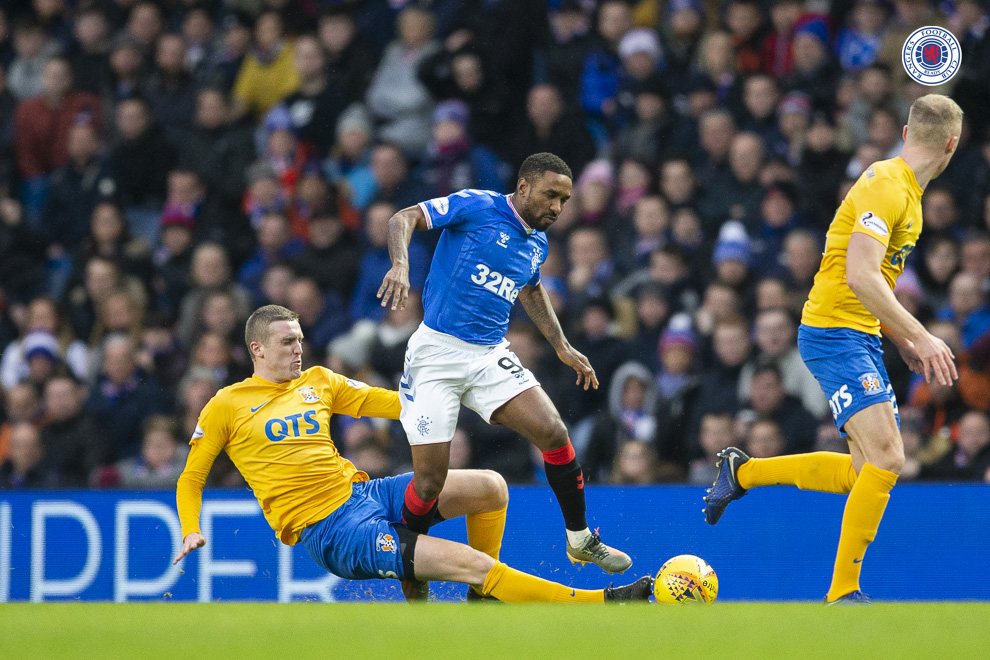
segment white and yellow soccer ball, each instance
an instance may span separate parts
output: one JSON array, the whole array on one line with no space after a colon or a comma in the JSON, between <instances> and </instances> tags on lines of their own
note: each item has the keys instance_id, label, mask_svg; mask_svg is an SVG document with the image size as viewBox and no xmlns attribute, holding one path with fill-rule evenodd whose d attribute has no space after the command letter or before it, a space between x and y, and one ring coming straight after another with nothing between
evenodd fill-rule
<instances>
[{"instance_id":1,"label":"white and yellow soccer ball","mask_svg":"<svg viewBox=\"0 0 990 660\"><path fill-rule=\"evenodd\" d=\"M705 560L693 555L678 555L666 561L660 569L655 579L654 592L657 603L676 604L693 602L711 604L716 600L718 589L718 579L714 570Z\"/></svg>"}]
</instances>

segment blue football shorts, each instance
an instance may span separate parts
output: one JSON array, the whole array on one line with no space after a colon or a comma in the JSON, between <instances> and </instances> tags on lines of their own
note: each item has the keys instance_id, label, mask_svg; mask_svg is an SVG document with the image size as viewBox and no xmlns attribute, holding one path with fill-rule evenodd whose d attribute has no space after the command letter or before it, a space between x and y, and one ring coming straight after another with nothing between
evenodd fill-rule
<instances>
[{"instance_id":1,"label":"blue football shorts","mask_svg":"<svg viewBox=\"0 0 990 660\"><path fill-rule=\"evenodd\" d=\"M325 570L342 578L355 580L388 578L404 579L404 571L397 526L401 526L404 492L414 476L411 472L403 475L352 483L352 496L327 518L304 529L300 536L300 540L314 561Z\"/></svg>"},{"instance_id":2,"label":"blue football shorts","mask_svg":"<svg viewBox=\"0 0 990 660\"><path fill-rule=\"evenodd\" d=\"M852 415L872 405L883 402L891 402L899 429L899 419L897 402L882 359L881 337L848 328L818 328L801 324L798 333L798 348L803 361L817 380L828 400L835 423L842 435L846 436L844 425Z\"/></svg>"}]
</instances>

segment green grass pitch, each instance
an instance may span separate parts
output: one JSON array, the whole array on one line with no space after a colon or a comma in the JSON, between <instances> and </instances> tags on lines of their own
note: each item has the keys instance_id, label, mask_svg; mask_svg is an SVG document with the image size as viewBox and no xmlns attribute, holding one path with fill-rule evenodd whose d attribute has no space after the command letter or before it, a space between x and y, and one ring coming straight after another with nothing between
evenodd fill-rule
<instances>
[{"instance_id":1,"label":"green grass pitch","mask_svg":"<svg viewBox=\"0 0 990 660\"><path fill-rule=\"evenodd\" d=\"M355 658L569 658L612 657L621 659L655 657L688 658L873 658L987 658L990 603L880 603L870 607L827 608L813 603L720 603L710 607L643 604L619 606L568 606L434 603L428 604L299 604L237 603L196 604L166 603L92 604L0 604L0 658Z\"/></svg>"}]
</instances>

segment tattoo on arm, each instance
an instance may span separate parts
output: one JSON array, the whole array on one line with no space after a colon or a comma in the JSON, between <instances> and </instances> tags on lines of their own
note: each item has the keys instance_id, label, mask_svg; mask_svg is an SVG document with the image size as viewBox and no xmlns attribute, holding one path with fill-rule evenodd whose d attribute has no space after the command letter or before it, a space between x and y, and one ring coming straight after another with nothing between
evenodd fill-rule
<instances>
[{"instance_id":1,"label":"tattoo on arm","mask_svg":"<svg viewBox=\"0 0 990 660\"><path fill-rule=\"evenodd\" d=\"M541 283L533 287L527 286L520 290L518 298L530 318L556 351L567 343L563 331L550 302L548 294Z\"/></svg>"},{"instance_id":2,"label":"tattoo on arm","mask_svg":"<svg viewBox=\"0 0 990 660\"><path fill-rule=\"evenodd\" d=\"M408 266L409 261L408 254L408 247L414 231L420 223L425 224L422 211L417 205L402 210L397 213L388 221L388 247L390 259L393 265L401 263Z\"/></svg>"}]
</instances>

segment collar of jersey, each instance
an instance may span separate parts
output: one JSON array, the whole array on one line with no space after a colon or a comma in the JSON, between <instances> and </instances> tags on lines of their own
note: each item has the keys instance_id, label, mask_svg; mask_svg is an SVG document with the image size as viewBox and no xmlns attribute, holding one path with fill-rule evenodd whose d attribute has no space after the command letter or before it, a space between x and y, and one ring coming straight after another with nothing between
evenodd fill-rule
<instances>
[{"instance_id":1,"label":"collar of jersey","mask_svg":"<svg viewBox=\"0 0 990 660\"><path fill-rule=\"evenodd\" d=\"M289 389L298 379L277 383L267 380L255 374L252 374L251 378L255 383L264 385L270 387L281 389Z\"/></svg>"},{"instance_id":2,"label":"collar of jersey","mask_svg":"<svg viewBox=\"0 0 990 660\"><path fill-rule=\"evenodd\" d=\"M514 193L510 193L506 198L507 203L516 218L522 226L528 235L531 235L535 230L528 225L523 219L517 211L514 206L512 202L512 198L514 197Z\"/></svg>"}]
</instances>

